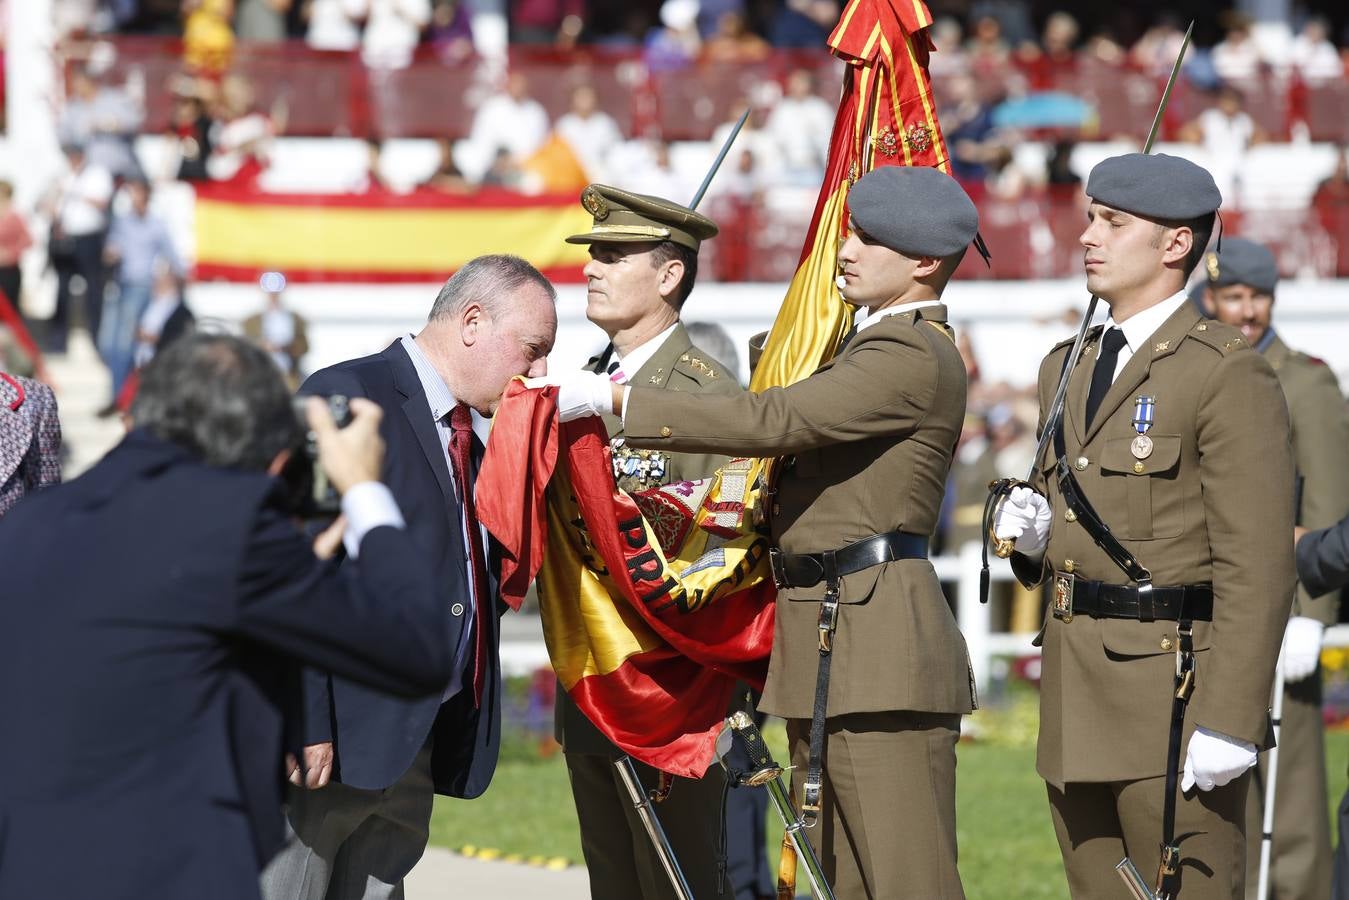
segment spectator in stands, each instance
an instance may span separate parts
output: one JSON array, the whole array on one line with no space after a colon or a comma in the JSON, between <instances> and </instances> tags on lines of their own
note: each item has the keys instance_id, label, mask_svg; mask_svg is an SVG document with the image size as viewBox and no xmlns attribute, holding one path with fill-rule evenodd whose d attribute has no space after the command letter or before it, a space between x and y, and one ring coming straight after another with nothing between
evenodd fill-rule
<instances>
[{"instance_id":1,"label":"spectator in stands","mask_svg":"<svg viewBox=\"0 0 1349 900\"><path fill-rule=\"evenodd\" d=\"M702 53L703 59L714 62L740 63L761 61L769 56L772 48L762 37L750 31L744 13L737 11L725 11L719 17L716 30L704 43Z\"/></svg>"},{"instance_id":2,"label":"spectator in stands","mask_svg":"<svg viewBox=\"0 0 1349 900\"><path fill-rule=\"evenodd\" d=\"M215 144L209 166L214 177L231 181L243 187L257 188L260 177L268 166L272 144L276 135L284 130L284 112L278 105L276 115L269 114L256 107L254 90L242 76L230 76L222 82L219 94L219 126L215 134Z\"/></svg>"},{"instance_id":3,"label":"spectator in stands","mask_svg":"<svg viewBox=\"0 0 1349 900\"><path fill-rule=\"evenodd\" d=\"M372 136L366 139L366 168L352 183L351 192L360 194L383 193L398 193L396 187L386 178L382 158L383 145L380 139Z\"/></svg>"},{"instance_id":4,"label":"spectator in stands","mask_svg":"<svg viewBox=\"0 0 1349 900\"><path fill-rule=\"evenodd\" d=\"M469 7L461 0L434 0L431 22L427 32L427 39L442 62L451 64L460 62L474 55L475 49Z\"/></svg>"},{"instance_id":5,"label":"spectator in stands","mask_svg":"<svg viewBox=\"0 0 1349 900\"><path fill-rule=\"evenodd\" d=\"M823 172L836 112L835 108L816 94L813 74L807 69L795 69L788 75L785 95L773 108L768 117L765 128L782 160L785 177L795 183L808 184L817 183Z\"/></svg>"},{"instance_id":6,"label":"spectator in stands","mask_svg":"<svg viewBox=\"0 0 1349 900\"><path fill-rule=\"evenodd\" d=\"M616 120L599 108L598 95L590 84L579 84L571 90L569 111L558 119L555 128L558 135L566 142L585 168L589 180L604 182L607 178L607 159L612 150L624 141Z\"/></svg>"},{"instance_id":7,"label":"spectator in stands","mask_svg":"<svg viewBox=\"0 0 1349 900\"><path fill-rule=\"evenodd\" d=\"M366 7L366 0L309 0L302 7L302 15L307 24L306 43L314 49L336 51L352 51L361 45L361 23Z\"/></svg>"},{"instance_id":8,"label":"spectator in stands","mask_svg":"<svg viewBox=\"0 0 1349 900\"><path fill-rule=\"evenodd\" d=\"M681 69L697 59L701 51L701 39L697 26L698 0L665 0L660 7L660 25L649 32L644 40L644 61L651 71L657 72Z\"/></svg>"},{"instance_id":9,"label":"spectator in stands","mask_svg":"<svg viewBox=\"0 0 1349 900\"><path fill-rule=\"evenodd\" d=\"M1017 164L1012 149L1000 143L991 147L986 165L985 188L988 196L1002 200L1016 200L1026 195L1033 186L1033 179Z\"/></svg>"},{"instance_id":10,"label":"spectator in stands","mask_svg":"<svg viewBox=\"0 0 1349 900\"><path fill-rule=\"evenodd\" d=\"M949 79L946 83L947 96L942 98L943 129L951 155L952 174L965 185L982 183L987 171L987 166L996 148L991 105L981 99L978 81L972 76L966 75Z\"/></svg>"},{"instance_id":11,"label":"spectator in stands","mask_svg":"<svg viewBox=\"0 0 1349 900\"><path fill-rule=\"evenodd\" d=\"M943 16L936 20L930 31L932 40L937 51L930 56L929 70L934 80L968 73L969 61L962 46L964 35L963 27L955 17Z\"/></svg>"},{"instance_id":12,"label":"spectator in stands","mask_svg":"<svg viewBox=\"0 0 1349 900\"><path fill-rule=\"evenodd\" d=\"M480 180L480 185L484 187L497 187L515 191L522 190L525 178L525 174L522 168L513 158L505 147L499 147L487 170L483 174Z\"/></svg>"},{"instance_id":13,"label":"spectator in stands","mask_svg":"<svg viewBox=\"0 0 1349 900\"><path fill-rule=\"evenodd\" d=\"M516 0L507 5L509 18L510 38L512 43L535 45L555 45L565 48L572 46L582 30L586 5L584 0Z\"/></svg>"},{"instance_id":14,"label":"spectator in stands","mask_svg":"<svg viewBox=\"0 0 1349 900\"><path fill-rule=\"evenodd\" d=\"M234 40L232 21L235 0L183 0L182 10L184 18L184 63L193 71L213 77L218 76L228 70L232 59Z\"/></svg>"},{"instance_id":15,"label":"spectator in stands","mask_svg":"<svg viewBox=\"0 0 1349 900\"><path fill-rule=\"evenodd\" d=\"M1311 201L1312 207L1323 228L1338 243L1335 274L1340 277L1349 276L1349 247L1343 246L1344 237L1349 234L1349 162L1346 158L1346 148L1338 147L1336 154L1335 165L1331 175L1318 184Z\"/></svg>"},{"instance_id":16,"label":"spectator in stands","mask_svg":"<svg viewBox=\"0 0 1349 900\"><path fill-rule=\"evenodd\" d=\"M991 18L997 21L1001 38L1010 48L1017 49L1035 43L1037 37L1034 23L1026 0L977 0L970 7L970 19L976 21L983 18Z\"/></svg>"},{"instance_id":17,"label":"spectator in stands","mask_svg":"<svg viewBox=\"0 0 1349 900\"><path fill-rule=\"evenodd\" d=\"M715 322L703 321L691 321L685 325L690 339L694 346L701 348L726 372L733 374L737 381L741 381L740 356L734 340L723 326Z\"/></svg>"},{"instance_id":18,"label":"spectator in stands","mask_svg":"<svg viewBox=\"0 0 1349 900\"><path fill-rule=\"evenodd\" d=\"M242 331L245 338L267 352L284 376L291 391L297 390L303 378L301 363L309 348L307 337L307 321L282 302L287 279L279 272L267 272L258 281L264 296L264 308L243 320Z\"/></svg>"},{"instance_id":19,"label":"spectator in stands","mask_svg":"<svg viewBox=\"0 0 1349 900\"><path fill-rule=\"evenodd\" d=\"M998 19L991 15L984 15L975 20L965 48L971 71L976 77L989 78L1001 77L1008 68L1010 55L1008 46L1002 34L1002 26Z\"/></svg>"},{"instance_id":20,"label":"spectator in stands","mask_svg":"<svg viewBox=\"0 0 1349 900\"><path fill-rule=\"evenodd\" d=\"M401 69L408 65L421 38L422 30L429 25L431 18L431 0L364 0L366 16L362 47L362 58L366 65L375 69Z\"/></svg>"},{"instance_id":21,"label":"spectator in stands","mask_svg":"<svg viewBox=\"0 0 1349 900\"><path fill-rule=\"evenodd\" d=\"M1052 90L1060 83L1060 79L1075 72L1078 64L1076 45L1080 34L1080 29L1077 21L1070 13L1059 11L1051 14L1046 21L1039 48L1032 44L1023 45L1018 51L1023 66L1029 73L1031 87L1036 90Z\"/></svg>"},{"instance_id":22,"label":"spectator in stands","mask_svg":"<svg viewBox=\"0 0 1349 900\"><path fill-rule=\"evenodd\" d=\"M97 414L101 417L111 416L117 412L116 401L132 369L138 324L153 292L156 269L162 265L175 274L182 274L183 268L164 221L150 211L151 191L149 184L143 179L132 179L125 184L124 191L129 202L127 212L113 217L104 250L104 262L114 274L115 291L109 291L104 302L104 310L98 338L99 351L110 371L113 386L108 404Z\"/></svg>"},{"instance_id":23,"label":"spectator in stands","mask_svg":"<svg viewBox=\"0 0 1349 900\"><path fill-rule=\"evenodd\" d=\"M1147 29L1129 52L1129 60L1143 72L1157 78L1165 78L1169 76L1184 39L1184 34L1175 16L1164 12L1157 19L1152 26Z\"/></svg>"},{"instance_id":24,"label":"spectator in stands","mask_svg":"<svg viewBox=\"0 0 1349 900\"><path fill-rule=\"evenodd\" d=\"M732 148L725 167L712 182L708 192L717 196L734 199L749 204L759 199L767 185L759 168L753 149Z\"/></svg>"},{"instance_id":25,"label":"spectator in stands","mask_svg":"<svg viewBox=\"0 0 1349 900\"><path fill-rule=\"evenodd\" d=\"M143 110L125 88L99 84L84 64L77 64L72 71L68 96L58 122L58 134L62 142L83 144L90 162L102 167L118 177L140 176L140 167L133 150L133 141L144 119Z\"/></svg>"},{"instance_id":26,"label":"spectator in stands","mask_svg":"<svg viewBox=\"0 0 1349 900\"><path fill-rule=\"evenodd\" d=\"M1209 156L1209 168L1226 201L1232 201L1239 168L1248 148L1267 139L1265 133L1246 111L1242 93L1230 84L1223 84L1215 91L1215 105L1205 110L1193 121L1181 129L1180 138L1184 141L1202 145Z\"/></svg>"},{"instance_id":27,"label":"spectator in stands","mask_svg":"<svg viewBox=\"0 0 1349 900\"><path fill-rule=\"evenodd\" d=\"M1307 84L1322 84L1340 79L1344 73L1344 66L1339 51L1328 38L1328 27L1325 19L1314 17L1307 21L1302 30L1294 40L1291 49L1290 60L1293 71Z\"/></svg>"},{"instance_id":28,"label":"spectator in stands","mask_svg":"<svg viewBox=\"0 0 1349 900\"><path fill-rule=\"evenodd\" d=\"M177 150L177 167L173 177L181 181L197 182L208 180L207 162L211 155L213 143L214 122L209 113L205 93L209 91L208 82L183 73L172 80L173 103L171 108L168 137Z\"/></svg>"},{"instance_id":29,"label":"spectator in stands","mask_svg":"<svg viewBox=\"0 0 1349 900\"><path fill-rule=\"evenodd\" d=\"M1103 27L1093 32L1083 45L1081 51L1081 57L1114 66L1123 64L1127 58L1127 52L1114 33L1108 28Z\"/></svg>"},{"instance_id":30,"label":"spectator in stands","mask_svg":"<svg viewBox=\"0 0 1349 900\"><path fill-rule=\"evenodd\" d=\"M773 46L780 48L796 48L817 49L823 46L829 35L837 24L841 13L841 5L833 0L785 0L778 9L769 27L769 39Z\"/></svg>"},{"instance_id":31,"label":"spectator in stands","mask_svg":"<svg viewBox=\"0 0 1349 900\"><path fill-rule=\"evenodd\" d=\"M531 96L528 79L523 72L516 70L507 75L504 90L488 98L477 110L468 140L472 153L483 162L480 171L496 166L502 150L515 167L542 146L549 133L549 118L542 105Z\"/></svg>"},{"instance_id":32,"label":"spectator in stands","mask_svg":"<svg viewBox=\"0 0 1349 900\"><path fill-rule=\"evenodd\" d=\"M1228 24L1225 38L1214 46L1211 53L1212 63L1218 77L1225 82L1253 81L1258 75L1262 64L1260 52L1251 34L1251 24L1249 19L1241 14L1229 13L1227 17Z\"/></svg>"},{"instance_id":33,"label":"spectator in stands","mask_svg":"<svg viewBox=\"0 0 1349 900\"><path fill-rule=\"evenodd\" d=\"M1066 194L1067 190L1075 190L1081 185L1081 177L1071 169L1071 158L1077 143L1070 139L1060 139L1053 144L1046 167L1046 182L1052 193L1062 193Z\"/></svg>"},{"instance_id":34,"label":"spectator in stands","mask_svg":"<svg viewBox=\"0 0 1349 900\"><path fill-rule=\"evenodd\" d=\"M102 252L107 226L108 209L114 190L113 178L106 168L89 161L81 144L68 144L63 147L68 169L60 178L47 204L53 223L48 249L49 260L57 275L58 286L55 310L47 325L46 338L50 352L65 353L74 296L74 277L79 275L83 283L82 303L84 323L92 338L96 338L101 320L104 279Z\"/></svg>"},{"instance_id":35,"label":"spectator in stands","mask_svg":"<svg viewBox=\"0 0 1349 900\"><path fill-rule=\"evenodd\" d=\"M286 39L286 21L293 0L235 0L234 30L238 39L245 42L279 42Z\"/></svg>"},{"instance_id":36,"label":"spectator in stands","mask_svg":"<svg viewBox=\"0 0 1349 900\"><path fill-rule=\"evenodd\" d=\"M669 142L662 139L654 139L644 143L648 152L643 159L638 159L635 171L623 174L622 184L631 184L635 191L662 197L690 197L697 188L672 166Z\"/></svg>"},{"instance_id":37,"label":"spectator in stands","mask_svg":"<svg viewBox=\"0 0 1349 900\"><path fill-rule=\"evenodd\" d=\"M442 137L437 140L438 160L436 168L421 187L452 194L470 194L474 189L473 185L465 178L455 162L453 152L453 145L449 138Z\"/></svg>"},{"instance_id":38,"label":"spectator in stands","mask_svg":"<svg viewBox=\"0 0 1349 900\"><path fill-rule=\"evenodd\" d=\"M21 305L22 276L20 263L22 255L33 243L24 219L14 207L12 183L0 179L0 293L16 311Z\"/></svg>"}]
</instances>

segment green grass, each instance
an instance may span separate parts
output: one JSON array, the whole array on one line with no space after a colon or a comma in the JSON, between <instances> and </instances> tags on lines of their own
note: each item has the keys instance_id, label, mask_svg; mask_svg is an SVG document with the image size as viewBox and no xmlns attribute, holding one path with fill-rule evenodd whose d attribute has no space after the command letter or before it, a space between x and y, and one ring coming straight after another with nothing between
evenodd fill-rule
<instances>
[{"instance_id":1,"label":"green grass","mask_svg":"<svg viewBox=\"0 0 1349 900\"><path fill-rule=\"evenodd\" d=\"M987 741L961 743L958 752L958 827L961 875L970 900L1030 900L1067 897L1042 781L1034 773L1034 753L1017 721L1021 713L979 713L978 724L991 725ZM431 829L431 843L455 849L470 845L526 856L581 858L579 836L564 764L560 756L533 761L516 752L501 763L489 792L476 801L453 801L438 796ZM1326 741L1330 790L1327 800L1333 820L1335 805L1346 788L1346 762L1349 758L1349 733L1331 733ZM769 842L771 863L775 868L782 827L770 811ZM778 760L785 759L785 738L780 723L767 734ZM805 891L804 876L797 883Z\"/></svg>"}]
</instances>

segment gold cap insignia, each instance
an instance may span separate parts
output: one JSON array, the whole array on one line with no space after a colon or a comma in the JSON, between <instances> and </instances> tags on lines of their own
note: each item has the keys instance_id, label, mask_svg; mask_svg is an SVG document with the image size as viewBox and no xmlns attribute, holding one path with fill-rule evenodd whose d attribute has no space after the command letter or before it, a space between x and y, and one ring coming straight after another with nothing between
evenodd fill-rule
<instances>
[{"instance_id":1,"label":"gold cap insignia","mask_svg":"<svg viewBox=\"0 0 1349 900\"><path fill-rule=\"evenodd\" d=\"M597 221L602 221L609 216L609 208L605 198L590 185L583 192L581 198L582 205L593 217Z\"/></svg>"}]
</instances>

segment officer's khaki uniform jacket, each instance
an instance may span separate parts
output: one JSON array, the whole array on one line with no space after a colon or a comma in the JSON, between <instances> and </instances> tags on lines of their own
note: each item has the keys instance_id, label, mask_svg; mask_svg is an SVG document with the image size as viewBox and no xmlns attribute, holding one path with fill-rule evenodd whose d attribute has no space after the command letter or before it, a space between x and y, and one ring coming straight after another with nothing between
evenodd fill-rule
<instances>
[{"instance_id":1,"label":"officer's khaki uniform jacket","mask_svg":"<svg viewBox=\"0 0 1349 900\"><path fill-rule=\"evenodd\" d=\"M1154 586L1213 583L1214 622L1194 622L1197 682L1187 717L1187 734L1197 725L1262 746L1268 745L1268 707L1275 661L1290 607L1293 578L1292 542L1294 477L1286 406L1272 369L1232 327L1203 319L1187 304L1167 319L1121 370L1102 403L1091 429L1085 426L1085 407L1101 329L1094 329L1069 383L1064 416L1065 453L1083 494L1119 540L1152 572ZM1044 629L1038 771L1051 784L1129 780L1161 776L1165 772L1175 664L1176 623L1078 617L1067 623L1050 616ZM1054 516L1043 570L1014 554L1013 567L1029 585L1069 565L1079 577L1126 585L1128 578L1067 514L1052 471L1056 454L1050 449L1034 486L1050 498ZM1140 461L1130 453L1137 396L1155 397L1152 454ZM1042 363L1038 378L1042 426L1072 342L1057 345Z\"/></svg>"},{"instance_id":2,"label":"officer's khaki uniform jacket","mask_svg":"<svg viewBox=\"0 0 1349 900\"><path fill-rule=\"evenodd\" d=\"M944 305L889 316L861 331L836 358L796 385L722 398L694 397L636 386L629 394L625 420L627 441L634 446L689 452L718 452L741 456L794 455L794 462L782 473L771 521L773 542L787 553L822 552L892 529L928 536L933 532L953 451L964 416L967 383L963 363L947 329ZM844 577L828 704L828 714L897 710L966 714L973 708L973 690L965 644L928 560L901 560ZM791 718L811 717L817 670L817 623L823 587L779 591L773 652L760 710Z\"/></svg>"},{"instance_id":3,"label":"officer's khaki uniform jacket","mask_svg":"<svg viewBox=\"0 0 1349 900\"><path fill-rule=\"evenodd\" d=\"M1335 525L1349 510L1349 415L1337 381L1331 369L1323 362L1291 349L1276 335L1262 353L1274 370L1285 395L1290 417L1296 472L1303 480L1298 524L1311 530ZM1293 614L1314 618L1329 626L1338 622L1338 590L1314 598L1299 584L1294 600Z\"/></svg>"},{"instance_id":4,"label":"officer's khaki uniform jacket","mask_svg":"<svg viewBox=\"0 0 1349 900\"><path fill-rule=\"evenodd\" d=\"M671 334L637 372L628 378L628 384L645 386L665 397L675 392L728 395L743 393L743 388L737 378L692 343L683 324L679 322ZM643 459L623 442L623 422L616 417L606 416L604 420L609 432L616 462L621 466L631 457L639 473L616 479L620 488L632 492L682 481L709 477L727 461L727 455L657 452L656 456ZM555 718L555 736L569 752L619 754L614 745L604 737L565 694L559 693ZM598 360L592 360L588 367L592 369Z\"/></svg>"}]
</instances>

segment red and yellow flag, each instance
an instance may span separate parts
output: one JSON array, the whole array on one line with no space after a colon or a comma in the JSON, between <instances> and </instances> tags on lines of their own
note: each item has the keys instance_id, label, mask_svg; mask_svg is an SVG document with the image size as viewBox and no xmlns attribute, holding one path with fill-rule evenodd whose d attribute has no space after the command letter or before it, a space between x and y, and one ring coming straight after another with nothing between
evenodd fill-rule
<instances>
[{"instance_id":1,"label":"red and yellow flag","mask_svg":"<svg viewBox=\"0 0 1349 900\"><path fill-rule=\"evenodd\" d=\"M479 515L505 549L503 592L516 607L536 572L548 651L564 688L602 732L632 756L669 773L699 777L705 770L736 679L761 685L772 640L773 589L767 563L768 540L752 523L766 460L734 460L707 481L677 484L631 495L615 488L607 434L598 418L556 426L552 389L531 392L513 384L500 407L478 485ZM848 67L821 191L798 266L752 379L751 390L787 385L806 377L832 356L852 317L835 286L837 253L847 225L846 192L859 176L879 165L925 165L950 170L927 74L930 15L923 3L851 0L828 43Z\"/></svg>"}]
</instances>

